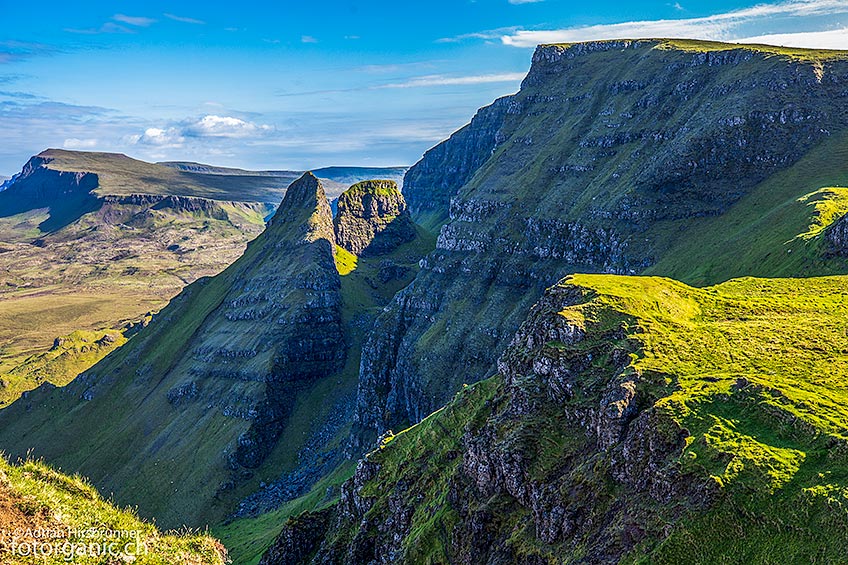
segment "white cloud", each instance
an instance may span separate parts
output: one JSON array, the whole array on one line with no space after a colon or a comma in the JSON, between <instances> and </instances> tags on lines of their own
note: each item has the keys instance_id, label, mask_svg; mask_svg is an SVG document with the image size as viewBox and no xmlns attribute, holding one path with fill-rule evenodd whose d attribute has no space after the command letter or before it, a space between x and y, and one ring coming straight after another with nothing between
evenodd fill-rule
<instances>
[{"instance_id":1,"label":"white cloud","mask_svg":"<svg viewBox=\"0 0 848 565\"><path fill-rule=\"evenodd\" d=\"M200 119L183 127L183 135L194 137L225 137L236 138L249 137L256 134L269 131L273 129L271 126L257 124L233 117L213 115L206 115Z\"/></svg>"},{"instance_id":2,"label":"white cloud","mask_svg":"<svg viewBox=\"0 0 848 565\"><path fill-rule=\"evenodd\" d=\"M151 18L138 16L130 16L123 14L117 14L112 17L113 20L130 25L140 27L147 27L151 25L157 21Z\"/></svg>"},{"instance_id":3,"label":"white cloud","mask_svg":"<svg viewBox=\"0 0 848 565\"><path fill-rule=\"evenodd\" d=\"M182 147L190 140L208 139L235 138L241 139L263 136L273 131L273 126L252 123L235 117L214 115L210 114L196 119L185 120L165 127L149 127L141 134L130 135L125 138L125 142L134 145L142 145L172 148Z\"/></svg>"},{"instance_id":4,"label":"white cloud","mask_svg":"<svg viewBox=\"0 0 848 565\"><path fill-rule=\"evenodd\" d=\"M768 18L794 18L848 14L848 0L790 0L773 4L760 4L749 8L698 18L639 21L551 30L520 30L500 37L503 44L518 47L533 47L541 43L564 43L616 38L638 39L643 38L686 38L716 40L731 40L744 36L743 27L762 23Z\"/></svg>"},{"instance_id":5,"label":"white cloud","mask_svg":"<svg viewBox=\"0 0 848 565\"><path fill-rule=\"evenodd\" d=\"M188 17L180 16L169 13L165 13L163 17L179 22L193 24L201 25L207 23L204 21L199 19Z\"/></svg>"},{"instance_id":6,"label":"white cloud","mask_svg":"<svg viewBox=\"0 0 848 565\"><path fill-rule=\"evenodd\" d=\"M152 145L152 146L173 148L180 147L186 139L182 136L177 128L173 127L167 128L149 128L145 130L143 134L129 136L128 141L133 144Z\"/></svg>"},{"instance_id":7,"label":"white cloud","mask_svg":"<svg viewBox=\"0 0 848 565\"><path fill-rule=\"evenodd\" d=\"M436 43L455 43L470 39L481 39L486 40L499 39L506 34L511 34L521 29L515 26L509 26L490 30L461 34L456 36L440 38L436 40Z\"/></svg>"},{"instance_id":8,"label":"white cloud","mask_svg":"<svg viewBox=\"0 0 848 565\"><path fill-rule=\"evenodd\" d=\"M63 144L63 148L68 149L90 149L96 147L98 143L98 139L89 139L69 138L64 140Z\"/></svg>"},{"instance_id":9,"label":"white cloud","mask_svg":"<svg viewBox=\"0 0 848 565\"><path fill-rule=\"evenodd\" d=\"M430 75L412 78L400 83L393 83L379 86L374 88L407 88L458 85L467 85L491 83L510 82L520 81L525 77L525 73L501 73L499 74L478 75L458 77L453 77L442 75Z\"/></svg>"},{"instance_id":10,"label":"white cloud","mask_svg":"<svg viewBox=\"0 0 848 565\"><path fill-rule=\"evenodd\" d=\"M844 28L835 30L812 32L801 32L782 34L772 34L745 38L736 40L741 43L754 43L774 45L789 47L801 47L821 49L827 49L848 50L848 28Z\"/></svg>"},{"instance_id":11,"label":"white cloud","mask_svg":"<svg viewBox=\"0 0 848 565\"><path fill-rule=\"evenodd\" d=\"M302 35L301 40L302 43L318 43L318 41L315 37L308 35Z\"/></svg>"},{"instance_id":12,"label":"white cloud","mask_svg":"<svg viewBox=\"0 0 848 565\"><path fill-rule=\"evenodd\" d=\"M545 1L543 0L508 0L509 3L515 5L525 4L530 3L535 3Z\"/></svg>"}]
</instances>

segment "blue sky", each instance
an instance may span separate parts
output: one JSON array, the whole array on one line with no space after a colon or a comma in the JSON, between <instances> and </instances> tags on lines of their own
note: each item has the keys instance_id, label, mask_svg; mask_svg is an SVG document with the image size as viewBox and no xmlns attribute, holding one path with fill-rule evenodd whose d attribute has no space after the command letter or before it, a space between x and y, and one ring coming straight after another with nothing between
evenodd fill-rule
<instances>
[{"instance_id":1,"label":"blue sky","mask_svg":"<svg viewBox=\"0 0 848 565\"><path fill-rule=\"evenodd\" d=\"M397 165L414 163L424 151L467 122L478 107L517 90L536 43L623 37L686 37L848 49L848 0L792 0L760 3L738 0L623 1L515 0L435 0L419 2L345 0L211 3L196 1L170 2L27 2L0 0L0 175L16 173L29 156L49 147L123 152L145 160L190 160L250 168L311 168L329 165Z\"/></svg>"}]
</instances>

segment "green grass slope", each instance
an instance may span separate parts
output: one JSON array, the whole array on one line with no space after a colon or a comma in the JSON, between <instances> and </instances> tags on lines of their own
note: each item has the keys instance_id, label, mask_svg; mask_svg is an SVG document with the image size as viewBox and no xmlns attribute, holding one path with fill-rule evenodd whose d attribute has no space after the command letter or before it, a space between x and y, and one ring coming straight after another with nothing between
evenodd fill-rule
<instances>
[{"instance_id":1,"label":"green grass slope","mask_svg":"<svg viewBox=\"0 0 848 565\"><path fill-rule=\"evenodd\" d=\"M664 227L670 242L668 251L644 273L667 276L693 284L703 285L745 275L756 276L814 276L848 272L848 260L834 252L826 237L827 230L848 212L848 198L845 187L848 182L848 133L841 133L823 142L794 165L759 184L725 214L682 224L670 224Z\"/></svg>"},{"instance_id":2,"label":"green grass slope","mask_svg":"<svg viewBox=\"0 0 848 565\"><path fill-rule=\"evenodd\" d=\"M336 506L291 520L263 563L294 563L354 557L363 561L390 554L403 563L533 562L710 563L837 563L848 549L848 278L768 279L744 278L701 289L665 278L574 274L552 289L534 310L499 363L501 374L460 391L455 400L417 425L389 438L363 462Z\"/></svg>"},{"instance_id":3,"label":"green grass slope","mask_svg":"<svg viewBox=\"0 0 848 565\"><path fill-rule=\"evenodd\" d=\"M6 373L0 372L2 391L0 405L7 404L18 398L23 393L46 382L58 386L63 386L72 381L75 377L95 364L117 348L126 343L127 339L122 331L117 330L95 331L76 330L69 335L55 338L53 346L48 351L31 355L15 365Z\"/></svg>"},{"instance_id":4,"label":"green grass slope","mask_svg":"<svg viewBox=\"0 0 848 565\"><path fill-rule=\"evenodd\" d=\"M47 565L69 563L84 565L130 562L140 565L224 565L230 561L221 543L207 535L188 531L161 533L152 522L142 520L132 509L120 509L101 497L97 490L81 477L64 475L43 463L29 460L13 466L4 459L0 463L0 528L3 536L0 554L3 563Z\"/></svg>"}]
</instances>

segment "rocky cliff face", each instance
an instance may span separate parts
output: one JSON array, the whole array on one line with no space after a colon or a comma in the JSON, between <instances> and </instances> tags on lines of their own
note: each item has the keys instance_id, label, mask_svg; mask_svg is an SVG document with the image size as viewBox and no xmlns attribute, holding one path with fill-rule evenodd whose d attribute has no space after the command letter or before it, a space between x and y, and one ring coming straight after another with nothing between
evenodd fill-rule
<instances>
[{"instance_id":1,"label":"rocky cliff face","mask_svg":"<svg viewBox=\"0 0 848 565\"><path fill-rule=\"evenodd\" d=\"M848 122L844 108L848 64L844 58L804 54L790 55L734 46L651 40L541 46L519 93L482 110L470 125L433 150L407 174L404 190L413 212L420 220L435 214L449 217L439 234L436 250L421 261L422 269L411 285L399 293L378 321L363 351L357 412L358 444L367 447L381 431L417 421L439 407L460 385L494 373L494 362L527 311L547 286L569 272L639 273L670 255L684 230L724 215L779 172L791 168L813 148L845 133ZM798 197L818 187L797 187ZM725 237L727 229L710 237Z\"/></svg>"},{"instance_id":2,"label":"rocky cliff face","mask_svg":"<svg viewBox=\"0 0 848 565\"><path fill-rule=\"evenodd\" d=\"M848 256L848 216L844 216L836 221L827 231L827 239L831 247L830 251L836 254L844 256Z\"/></svg>"},{"instance_id":3,"label":"rocky cliff face","mask_svg":"<svg viewBox=\"0 0 848 565\"><path fill-rule=\"evenodd\" d=\"M577 559L587 563L616 563L639 544L653 544L668 535L668 524L694 509L708 509L719 492L712 478L685 470L679 461L690 433L653 406L651 383L663 380L655 374L647 379L629 367L636 344L628 341L626 316L607 322L601 330L564 317L563 313L592 299L586 290L565 285L551 290L532 310L498 363L498 376L462 391L452 403L408 432L390 438L359 464L354 477L344 485L336 507L291 520L262 560L263 565L306 563L389 563L447 562L464 564L489 563L555 563Z\"/></svg>"},{"instance_id":4,"label":"rocky cliff face","mask_svg":"<svg viewBox=\"0 0 848 565\"><path fill-rule=\"evenodd\" d=\"M352 186L338 198L338 210L334 220L335 237L338 245L355 255L368 254L372 255L389 252L414 239L416 234L405 200L394 181L382 181L375 180L361 182Z\"/></svg>"},{"instance_id":5,"label":"rocky cliff face","mask_svg":"<svg viewBox=\"0 0 848 565\"><path fill-rule=\"evenodd\" d=\"M480 109L469 124L453 134L449 139L439 144L425 153L424 158L413 166L404 176L404 192L408 198L412 212L431 227L437 227L446 220L451 198L469 181L480 167L491 155L493 150L498 144L500 129L507 115L510 97L505 97L495 101L492 105Z\"/></svg>"},{"instance_id":6,"label":"rocky cliff face","mask_svg":"<svg viewBox=\"0 0 848 565\"><path fill-rule=\"evenodd\" d=\"M21 183L17 189L24 195L33 202L53 200L56 195L68 195L76 193L88 193L98 186L98 179L96 174L80 171L68 171L54 170L47 167L51 160L48 156L38 155L31 158L24 166L21 172L15 179L16 184ZM57 183L57 179L63 180Z\"/></svg>"},{"instance_id":7,"label":"rocky cliff face","mask_svg":"<svg viewBox=\"0 0 848 565\"><path fill-rule=\"evenodd\" d=\"M61 171L48 168L49 157L35 156L30 159L16 178L14 184L9 185L0 195L0 215L4 218L34 209L51 207L50 218L41 223L42 231L52 231L62 227L86 213L97 209L100 205L97 197L92 193L99 183L98 176L90 172L74 171Z\"/></svg>"}]
</instances>

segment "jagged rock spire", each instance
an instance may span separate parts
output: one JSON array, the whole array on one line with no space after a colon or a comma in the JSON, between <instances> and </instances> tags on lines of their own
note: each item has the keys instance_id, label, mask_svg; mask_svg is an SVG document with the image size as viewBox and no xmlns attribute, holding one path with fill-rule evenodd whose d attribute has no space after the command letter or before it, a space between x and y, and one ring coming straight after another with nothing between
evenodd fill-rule
<instances>
[{"instance_id":1,"label":"jagged rock spire","mask_svg":"<svg viewBox=\"0 0 848 565\"><path fill-rule=\"evenodd\" d=\"M306 172L289 186L280 206L269 223L269 228L279 232L279 228L286 227L292 227L305 233L303 240L311 242L320 239L324 239L335 245L332 214L323 185L320 180L311 172ZM276 239L286 237L278 233Z\"/></svg>"}]
</instances>

